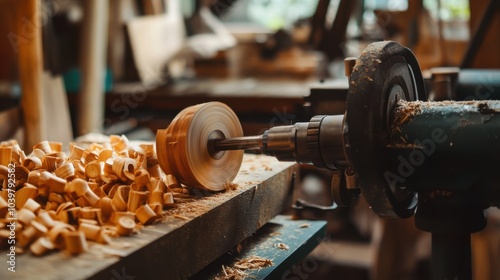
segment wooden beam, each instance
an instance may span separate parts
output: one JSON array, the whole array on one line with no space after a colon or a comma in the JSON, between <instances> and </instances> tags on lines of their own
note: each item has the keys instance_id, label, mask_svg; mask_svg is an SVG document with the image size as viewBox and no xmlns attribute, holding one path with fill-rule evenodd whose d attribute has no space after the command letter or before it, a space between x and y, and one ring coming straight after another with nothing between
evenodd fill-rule
<instances>
[{"instance_id":1,"label":"wooden beam","mask_svg":"<svg viewBox=\"0 0 500 280\"><path fill-rule=\"evenodd\" d=\"M21 105L23 109L25 132L25 145L24 149L29 150L36 144L45 138L44 115L43 104L41 101L43 65L41 27L41 0L18 1L17 16L17 34L19 41L19 61L20 79L22 90L22 96Z\"/></svg>"},{"instance_id":2,"label":"wooden beam","mask_svg":"<svg viewBox=\"0 0 500 280\"><path fill-rule=\"evenodd\" d=\"M106 63L106 51L108 24L109 0L88 0L83 2L84 6L84 21L82 33L82 41L80 57L80 62L82 73L82 86L78 111L78 134L83 135L87 133L101 131L104 118L104 82Z\"/></svg>"}]
</instances>

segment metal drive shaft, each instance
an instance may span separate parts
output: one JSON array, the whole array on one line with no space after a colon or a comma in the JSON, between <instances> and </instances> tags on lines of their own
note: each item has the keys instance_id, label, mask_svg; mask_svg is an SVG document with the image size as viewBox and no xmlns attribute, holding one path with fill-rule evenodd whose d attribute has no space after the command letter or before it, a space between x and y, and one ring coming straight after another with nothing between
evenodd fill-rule
<instances>
[{"instance_id":1,"label":"metal drive shaft","mask_svg":"<svg viewBox=\"0 0 500 280\"><path fill-rule=\"evenodd\" d=\"M250 136L230 138L222 139L218 139L214 140L214 151L235 150L240 150L245 149L243 150L254 149L260 149L263 144L263 135L259 135L255 136Z\"/></svg>"}]
</instances>

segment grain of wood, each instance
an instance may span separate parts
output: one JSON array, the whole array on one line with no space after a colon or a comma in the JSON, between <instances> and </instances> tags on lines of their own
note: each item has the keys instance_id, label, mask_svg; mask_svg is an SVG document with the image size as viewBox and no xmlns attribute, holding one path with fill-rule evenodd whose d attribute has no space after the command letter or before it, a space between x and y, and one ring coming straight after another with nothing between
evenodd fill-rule
<instances>
[{"instance_id":1,"label":"grain of wood","mask_svg":"<svg viewBox=\"0 0 500 280\"><path fill-rule=\"evenodd\" d=\"M157 217L156 213L153 210L148 204L147 204L140 206L135 212L138 220L142 223L140 224L146 225L152 223Z\"/></svg>"},{"instance_id":2,"label":"grain of wood","mask_svg":"<svg viewBox=\"0 0 500 280\"><path fill-rule=\"evenodd\" d=\"M225 191L227 182L232 182L236 176L241 165L243 157L243 151L229 151L219 152L211 151L209 140L224 138L230 138L243 136L241 125L235 113L225 104L218 102L210 102L186 108L178 114L167 128L158 130L156 140L156 145L159 164L166 174L176 174L178 181L189 186L212 191Z\"/></svg>"},{"instance_id":3,"label":"grain of wood","mask_svg":"<svg viewBox=\"0 0 500 280\"><path fill-rule=\"evenodd\" d=\"M42 206L37 202L31 198L28 198L22 207L32 212L36 215L38 215L39 211L40 211Z\"/></svg>"},{"instance_id":4,"label":"grain of wood","mask_svg":"<svg viewBox=\"0 0 500 280\"><path fill-rule=\"evenodd\" d=\"M135 221L128 217L122 217L118 220L116 232L121 236L125 236L129 235L133 232L135 225Z\"/></svg>"},{"instance_id":5,"label":"grain of wood","mask_svg":"<svg viewBox=\"0 0 500 280\"><path fill-rule=\"evenodd\" d=\"M0 147L0 165L7 166L11 163L12 155L12 148L10 147Z\"/></svg>"},{"instance_id":6,"label":"grain of wood","mask_svg":"<svg viewBox=\"0 0 500 280\"><path fill-rule=\"evenodd\" d=\"M73 255L77 255L84 252L88 249L88 245L86 241L84 233L79 231L67 231L63 233L64 242L65 246L65 250L68 254Z\"/></svg>"},{"instance_id":7,"label":"grain of wood","mask_svg":"<svg viewBox=\"0 0 500 280\"><path fill-rule=\"evenodd\" d=\"M17 191L16 194L16 199L15 203L17 208L22 208L29 199L33 199L38 195L39 191L36 187L31 184L27 183L25 183L23 188Z\"/></svg>"},{"instance_id":8,"label":"grain of wood","mask_svg":"<svg viewBox=\"0 0 500 280\"><path fill-rule=\"evenodd\" d=\"M43 255L52 250L55 248L54 244L46 237L40 237L30 245L30 250L34 255L39 256Z\"/></svg>"}]
</instances>

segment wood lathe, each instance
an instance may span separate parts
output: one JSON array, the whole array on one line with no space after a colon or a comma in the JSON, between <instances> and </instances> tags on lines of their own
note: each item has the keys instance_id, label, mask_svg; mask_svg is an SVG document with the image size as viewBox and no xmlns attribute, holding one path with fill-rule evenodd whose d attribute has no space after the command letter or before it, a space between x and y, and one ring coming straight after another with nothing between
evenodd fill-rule
<instances>
[{"instance_id":1,"label":"wood lathe","mask_svg":"<svg viewBox=\"0 0 500 280\"><path fill-rule=\"evenodd\" d=\"M330 208L297 200L293 208L330 210L340 206L352 206L362 194L376 213L382 217L405 218L414 216L418 228L432 233L432 265L434 279L471 279L470 233L483 229L486 223L484 209L500 205L500 192L497 168L500 161L500 101L429 101L417 60L408 49L394 42L372 43L358 59L346 59L346 73L349 78L346 112L341 115L318 115L309 121L271 128L260 135L244 136L237 115L227 106L216 101L185 108L166 129L158 130L154 157L152 142L143 147L143 154L137 152L120 136L109 137L107 146L94 145L96 149L74 149L69 156L46 141L35 146L32 154L25 156L16 145L0 149L4 181L10 172L16 175L19 219L23 227L17 232L25 245L18 248L34 253L28 254L13 250L19 265L16 274L0 270L0 278L25 279L43 273L44 279L67 279L68 275L80 279L108 279L122 275L140 276L149 279L161 277L185 279L201 272L217 259L271 221L281 231L300 232L302 240L290 240L280 248L272 246L273 265L259 270L259 277L279 278L318 244L325 232L325 222L307 221L308 227L299 226L305 222L276 216L285 208L293 185L294 163L280 162L268 155L243 155L243 150L259 151L283 161L307 163L333 172L331 187L335 203ZM459 83L459 97L477 95L477 89L483 87L499 93L498 84L474 84L474 78ZM451 77L440 77L437 96L450 96ZM111 241L94 242L104 231L119 234ZM167 181L171 175L184 185L198 189L188 189ZM70 258L53 245L66 245L65 251L72 254ZM107 222L101 219L99 212L112 214ZM0 241L5 242L10 233L3 230ZM0 210L5 211L10 207L0 199ZM10 170L5 166L16 161L16 167ZM163 223L151 224L153 219L161 219ZM159 175L158 163L165 174ZM144 159L146 149L152 153ZM30 178L34 185L24 184ZM160 188L160 177L166 186Z\"/></svg>"},{"instance_id":2,"label":"wood lathe","mask_svg":"<svg viewBox=\"0 0 500 280\"><path fill-rule=\"evenodd\" d=\"M346 60L349 87L346 114L333 116L323 115L314 117L308 122L270 128L263 135L243 137L239 123L230 109L221 103L208 103L185 109L166 130L158 130L157 146L159 160L165 173L174 173L185 183L212 190L220 189L236 175L241 159L241 150L255 149L281 160L313 164L317 167L338 171L332 180L332 191L337 204L347 206L354 205L361 193L379 216L407 218L416 215L416 226L422 230L432 232L432 266L434 279L454 279L458 276L471 279L470 233L484 229L486 223L484 209L493 206L500 207L500 190L495 170L500 162L500 101L451 101L429 102L418 63L411 51L395 42L386 41L370 44L357 60ZM297 206L315 207L305 204Z\"/></svg>"}]
</instances>

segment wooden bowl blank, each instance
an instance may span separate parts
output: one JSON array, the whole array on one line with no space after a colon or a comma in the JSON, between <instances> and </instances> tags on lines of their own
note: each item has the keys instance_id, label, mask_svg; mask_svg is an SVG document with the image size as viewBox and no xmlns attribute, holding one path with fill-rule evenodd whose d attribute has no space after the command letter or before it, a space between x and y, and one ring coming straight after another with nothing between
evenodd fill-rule
<instances>
[{"instance_id":1,"label":"wooden bowl blank","mask_svg":"<svg viewBox=\"0 0 500 280\"><path fill-rule=\"evenodd\" d=\"M157 155L159 163L165 174L172 174L182 183L188 186L215 191L222 191L235 178L240 168L243 156L243 151L230 151L214 152L209 140L213 139L239 137L243 136L241 125L235 113L225 104L218 102L210 102L189 107L181 111L174 119L167 129L158 130L156 138Z\"/></svg>"}]
</instances>

